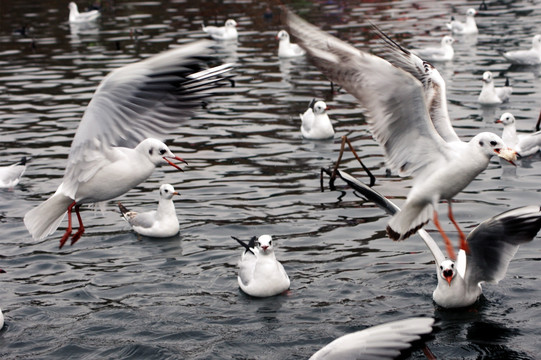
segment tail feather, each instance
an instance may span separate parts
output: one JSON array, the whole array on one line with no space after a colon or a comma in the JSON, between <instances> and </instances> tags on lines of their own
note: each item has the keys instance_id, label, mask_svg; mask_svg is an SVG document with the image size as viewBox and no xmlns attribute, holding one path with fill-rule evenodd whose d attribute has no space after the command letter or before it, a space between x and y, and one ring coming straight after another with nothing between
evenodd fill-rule
<instances>
[{"instance_id":1,"label":"tail feather","mask_svg":"<svg viewBox=\"0 0 541 360\"><path fill-rule=\"evenodd\" d=\"M406 202L404 208L393 216L389 222L386 230L389 237L393 240L404 240L414 234L425 225L427 224L430 219L432 212L432 205L410 204Z\"/></svg>"},{"instance_id":2,"label":"tail feather","mask_svg":"<svg viewBox=\"0 0 541 360\"><path fill-rule=\"evenodd\" d=\"M41 240L52 234L59 226L64 217L68 207L73 201L70 197L56 193L47 200L35 208L29 211L24 217L24 223L34 240Z\"/></svg>"}]
</instances>

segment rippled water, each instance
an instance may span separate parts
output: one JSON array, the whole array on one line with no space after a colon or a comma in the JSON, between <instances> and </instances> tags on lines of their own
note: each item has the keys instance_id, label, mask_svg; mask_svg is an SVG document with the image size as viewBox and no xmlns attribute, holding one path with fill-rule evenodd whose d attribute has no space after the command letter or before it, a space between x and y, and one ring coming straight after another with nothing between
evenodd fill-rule
<instances>
[{"instance_id":1,"label":"rippled water","mask_svg":"<svg viewBox=\"0 0 541 360\"><path fill-rule=\"evenodd\" d=\"M348 133L363 160L377 175L376 189L402 203L412 181L386 176L381 149L370 137L355 99L341 91L333 93L324 77L304 59L278 60L275 33L280 30L279 7L270 5L275 17L265 21L263 2L173 1L104 1L103 16L96 26L72 27L67 23L67 2L0 2L0 161L7 165L25 155L33 156L27 172L16 189L0 191L0 266L8 272L0 277L0 304L7 321L0 333L0 358L181 358L186 359L235 358L304 359L334 338L376 324L415 315L437 316L441 322L428 345L439 359L534 359L540 352L540 315L539 239L521 247L510 265L507 277L498 285L484 286L485 298L468 310L442 311L430 299L436 282L432 257L418 237L396 244L385 237L386 214L341 183L336 191L319 192L319 168L331 166L338 154L340 136ZM204 37L199 24L221 22L230 17L238 20L240 35L237 45L216 44L216 55L235 64L236 88L222 90L207 107L165 141L190 164L182 174L165 167L120 199L129 207L146 210L155 207L159 183L172 183L183 195L175 201L181 224L180 236L159 241L136 236L120 218L112 201L104 215L89 209L83 212L87 232L75 246L57 250L61 231L39 243L32 241L22 222L23 215L54 192L61 180L70 143L87 104L100 80L112 69L165 49L170 45ZM493 1L487 12L478 15L479 36L457 38L454 61L437 65L447 81L450 113L459 135L465 140L481 130L502 131L492 121L506 110L515 113L520 131L532 131L540 109L538 68L510 68L496 52L497 48L529 48L531 37L541 29L541 6L527 1L513 3ZM296 2L292 7L303 17L346 40L373 49L381 44L365 30L369 19L409 47L436 45L446 32L444 24L452 14L462 19L468 6L458 1L426 2L402 1L359 4L355 1L324 1L315 4ZM496 161L456 198L455 215L463 228L470 229L488 217L514 207L540 203L540 155L522 161L516 172ZM290 295L255 300L238 291L235 266L242 251L229 235L245 238L266 233L276 236L277 252L292 280ZM335 140L314 142L300 139L298 115L314 96L327 101L337 134ZM476 103L484 70L492 70L499 86L508 75L515 90L508 105L483 109ZM342 168L362 176L358 165L348 154ZM419 349L411 357L424 358ZM451 225L443 225L454 236Z\"/></svg>"}]
</instances>

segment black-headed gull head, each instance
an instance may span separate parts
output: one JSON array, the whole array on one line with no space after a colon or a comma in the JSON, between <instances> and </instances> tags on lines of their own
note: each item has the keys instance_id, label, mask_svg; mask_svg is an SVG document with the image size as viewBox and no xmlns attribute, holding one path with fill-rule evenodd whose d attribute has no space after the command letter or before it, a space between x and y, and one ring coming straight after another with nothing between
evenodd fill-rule
<instances>
[{"instance_id":1,"label":"black-headed gull head","mask_svg":"<svg viewBox=\"0 0 541 360\"><path fill-rule=\"evenodd\" d=\"M262 235L256 240L255 244L260 254L265 254L265 255L273 253L273 246L272 237L269 235Z\"/></svg>"},{"instance_id":2,"label":"black-headed gull head","mask_svg":"<svg viewBox=\"0 0 541 360\"><path fill-rule=\"evenodd\" d=\"M439 271L439 276L448 282L449 286L451 286L451 283L456 274L455 265L454 261L450 260L445 260L440 264Z\"/></svg>"},{"instance_id":3,"label":"black-headed gull head","mask_svg":"<svg viewBox=\"0 0 541 360\"><path fill-rule=\"evenodd\" d=\"M494 122L499 123L500 123L504 125L505 126L511 125L515 123L515 119L513 115L511 113L505 112L507 113L502 114L500 118Z\"/></svg>"},{"instance_id":4,"label":"black-headed gull head","mask_svg":"<svg viewBox=\"0 0 541 360\"><path fill-rule=\"evenodd\" d=\"M452 45L454 42L455 41L454 38L448 35L447 35L443 37L441 43L443 45Z\"/></svg>"},{"instance_id":5,"label":"black-headed gull head","mask_svg":"<svg viewBox=\"0 0 541 360\"><path fill-rule=\"evenodd\" d=\"M315 114L324 114L327 109L328 109L326 103L322 101L318 101L314 103L313 109Z\"/></svg>"},{"instance_id":6,"label":"black-headed gull head","mask_svg":"<svg viewBox=\"0 0 541 360\"><path fill-rule=\"evenodd\" d=\"M76 3L72 2L70 2L68 6L68 9L69 7L70 11L73 11L78 12L78 8Z\"/></svg>"},{"instance_id":7,"label":"black-headed gull head","mask_svg":"<svg viewBox=\"0 0 541 360\"><path fill-rule=\"evenodd\" d=\"M180 194L176 191L175 190L173 186L169 184L162 184L159 189L160 197L166 199L171 199L174 195L178 195Z\"/></svg>"},{"instance_id":8,"label":"black-headed gull head","mask_svg":"<svg viewBox=\"0 0 541 360\"><path fill-rule=\"evenodd\" d=\"M284 30L280 30L282 31L279 31L276 37L277 39L281 41L285 41L285 40L289 41L289 34Z\"/></svg>"},{"instance_id":9,"label":"black-headed gull head","mask_svg":"<svg viewBox=\"0 0 541 360\"><path fill-rule=\"evenodd\" d=\"M188 163L181 158L173 154L169 148L165 144L159 140L152 138L147 138L140 143L136 148L137 150L141 151L146 154L151 162L157 166L163 164L164 161L170 165L181 171L183 170L177 165L173 163L170 159L174 159L182 162L186 164Z\"/></svg>"},{"instance_id":10,"label":"black-headed gull head","mask_svg":"<svg viewBox=\"0 0 541 360\"><path fill-rule=\"evenodd\" d=\"M477 13L477 11L473 8L469 8L466 13L467 16L470 17L474 17Z\"/></svg>"},{"instance_id":11,"label":"black-headed gull head","mask_svg":"<svg viewBox=\"0 0 541 360\"><path fill-rule=\"evenodd\" d=\"M493 80L493 76L491 72L489 71L485 71L483 74L483 76L482 81L486 83L491 83Z\"/></svg>"},{"instance_id":12,"label":"black-headed gull head","mask_svg":"<svg viewBox=\"0 0 541 360\"><path fill-rule=\"evenodd\" d=\"M225 23L225 27L233 27L233 28L237 26L237 22L236 21L232 19L228 19Z\"/></svg>"},{"instance_id":13,"label":"black-headed gull head","mask_svg":"<svg viewBox=\"0 0 541 360\"><path fill-rule=\"evenodd\" d=\"M493 133L487 132L482 132L470 140L470 142L489 157L496 155L501 158L515 165L514 161L517 159L517 154L515 150L506 146L502 139L497 135Z\"/></svg>"}]
</instances>

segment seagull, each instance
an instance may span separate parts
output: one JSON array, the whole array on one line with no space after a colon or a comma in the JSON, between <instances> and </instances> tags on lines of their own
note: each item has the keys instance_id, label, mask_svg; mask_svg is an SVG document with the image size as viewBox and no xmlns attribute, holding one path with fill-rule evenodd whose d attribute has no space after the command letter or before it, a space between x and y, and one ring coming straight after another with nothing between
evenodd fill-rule
<instances>
[{"instance_id":1,"label":"seagull","mask_svg":"<svg viewBox=\"0 0 541 360\"><path fill-rule=\"evenodd\" d=\"M20 161L14 164L8 166L4 166L0 167L0 188L12 188L16 186L19 182L26 169L27 157L23 156Z\"/></svg>"},{"instance_id":2,"label":"seagull","mask_svg":"<svg viewBox=\"0 0 541 360\"><path fill-rule=\"evenodd\" d=\"M453 34L467 35L474 34L478 34L478 30L474 16L478 13L474 8L469 8L466 13L466 21L465 23L455 20L453 16L450 22L446 24L447 28L452 31Z\"/></svg>"},{"instance_id":3,"label":"seagull","mask_svg":"<svg viewBox=\"0 0 541 360\"><path fill-rule=\"evenodd\" d=\"M277 295L282 293L289 289L290 285L290 280L282 265L275 257L272 239L271 235L261 235L259 238L253 237L248 244L234 237L231 237L242 245L245 249L239 262L238 282L241 289L247 294L254 297L268 297Z\"/></svg>"},{"instance_id":4,"label":"seagull","mask_svg":"<svg viewBox=\"0 0 541 360\"><path fill-rule=\"evenodd\" d=\"M527 50L520 50L510 51L506 52L500 51L500 54L508 60L511 64L528 66L541 64L541 35L537 34L532 39L532 45L531 49Z\"/></svg>"},{"instance_id":5,"label":"seagull","mask_svg":"<svg viewBox=\"0 0 541 360\"><path fill-rule=\"evenodd\" d=\"M180 195L175 190L173 186L169 184L164 184L159 187L160 198L157 210L141 213L130 211L119 202L118 205L124 219L128 222L135 232L145 236L160 238L171 237L175 235L179 232L179 223L172 198L175 195Z\"/></svg>"},{"instance_id":6,"label":"seagull","mask_svg":"<svg viewBox=\"0 0 541 360\"><path fill-rule=\"evenodd\" d=\"M307 139L313 139L318 140L332 138L334 135L334 130L326 111L328 109L326 103L322 101L316 101L313 99L304 114L298 114L302 122L301 129L302 136Z\"/></svg>"},{"instance_id":7,"label":"seagull","mask_svg":"<svg viewBox=\"0 0 541 360\"><path fill-rule=\"evenodd\" d=\"M541 228L541 208L537 206L525 206L501 213L483 222L470 232L467 238L468 250L463 248L459 250L457 260L447 259L434 240L424 229L419 229L419 234L431 252L435 260L438 284L433 293L433 299L436 304L445 308L455 308L466 307L474 304L482 293L482 282L497 283L504 278L510 262L521 244L532 241ZM343 171L337 170L337 174L353 188L393 215L400 210L396 205L376 191L350 175Z\"/></svg>"},{"instance_id":8,"label":"seagull","mask_svg":"<svg viewBox=\"0 0 541 360\"><path fill-rule=\"evenodd\" d=\"M413 76L381 58L359 50L311 25L290 12L286 12L289 28L309 55L316 66L332 81L340 85L358 100L366 111L366 120L374 138L383 146L387 165L401 176L414 176L414 184L408 196L403 210L394 215L389 222L387 232L392 240L403 240L410 236L427 223L432 215L433 221L447 243L447 248L451 250L450 241L439 224L437 206L440 200L447 200L449 218L459 232L461 246L467 248L465 237L452 215L451 199L469 184L481 172L486 169L492 156L496 155L510 162L516 159L516 153L507 147L498 135L486 132L478 134L468 142L456 141L445 141L433 125L422 83Z\"/></svg>"},{"instance_id":9,"label":"seagull","mask_svg":"<svg viewBox=\"0 0 541 360\"><path fill-rule=\"evenodd\" d=\"M495 123L501 123L504 127L502 135L504 142L516 150L517 153L522 157L530 156L538 152L541 148L541 131L539 131L532 133L517 135L515 118L511 113L505 112Z\"/></svg>"},{"instance_id":10,"label":"seagull","mask_svg":"<svg viewBox=\"0 0 541 360\"><path fill-rule=\"evenodd\" d=\"M500 104L509 100L511 94L513 90L509 84L509 80L510 79L506 78L505 86L500 88L496 88L494 84L493 77L492 73L489 71L485 71L482 78L483 86L480 94L478 98L478 102L483 105L489 105Z\"/></svg>"},{"instance_id":11,"label":"seagull","mask_svg":"<svg viewBox=\"0 0 541 360\"><path fill-rule=\"evenodd\" d=\"M284 30L282 30L277 33L276 39L279 40L279 45L278 54L279 58L289 58L302 56L306 53L300 46L296 44L290 43L290 39L289 34Z\"/></svg>"},{"instance_id":12,"label":"seagull","mask_svg":"<svg viewBox=\"0 0 541 360\"><path fill-rule=\"evenodd\" d=\"M148 178L157 166L165 163L182 170L170 160L185 161L176 155L161 141L149 136L166 136L179 127L181 123L189 120L195 109L201 106L201 99L210 95L210 90L221 85L222 74L232 69L228 63L208 69L208 64L211 59L207 54L212 42L203 40L182 46L114 70L101 81L82 118L71 145L64 177L56 192L49 199L27 213L24 218L25 225L35 240L42 240L55 231L60 224L67 210L68 226L60 242L60 249L70 236L72 231L71 212L75 211L80 226L70 242L75 243L85 231L79 211L81 204L102 203L125 193Z\"/></svg>"},{"instance_id":13,"label":"seagull","mask_svg":"<svg viewBox=\"0 0 541 360\"><path fill-rule=\"evenodd\" d=\"M100 12L97 10L93 10L86 12L82 12L81 14L78 10L77 4L73 2L70 2L69 5L70 12L69 17L69 22L72 23L78 23L92 21L96 19L100 16Z\"/></svg>"},{"instance_id":14,"label":"seagull","mask_svg":"<svg viewBox=\"0 0 541 360\"><path fill-rule=\"evenodd\" d=\"M452 46L454 39L450 36L447 35L442 38L440 47L430 47L422 49L416 49L411 51L421 58L426 61L449 61L453 59L454 55L454 50Z\"/></svg>"},{"instance_id":15,"label":"seagull","mask_svg":"<svg viewBox=\"0 0 541 360\"><path fill-rule=\"evenodd\" d=\"M202 25L202 30L212 37L215 40L236 40L238 37L237 28L236 30L237 22L232 19L228 19L222 27L212 26L208 26Z\"/></svg>"}]
</instances>

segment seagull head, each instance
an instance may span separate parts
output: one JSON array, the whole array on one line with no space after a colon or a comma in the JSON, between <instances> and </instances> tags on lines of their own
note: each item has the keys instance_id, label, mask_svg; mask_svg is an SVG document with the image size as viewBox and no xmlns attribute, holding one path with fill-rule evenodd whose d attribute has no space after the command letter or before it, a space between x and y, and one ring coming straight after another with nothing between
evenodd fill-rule
<instances>
[{"instance_id":1,"label":"seagull head","mask_svg":"<svg viewBox=\"0 0 541 360\"><path fill-rule=\"evenodd\" d=\"M449 286L451 286L451 283L456 274L454 261L450 260L446 260L442 262L441 261L439 274L442 278L448 282Z\"/></svg>"},{"instance_id":2,"label":"seagull head","mask_svg":"<svg viewBox=\"0 0 541 360\"><path fill-rule=\"evenodd\" d=\"M257 240L255 243L256 247L258 248L259 252L265 254L269 254L273 252L272 236L268 235L261 235Z\"/></svg>"},{"instance_id":3,"label":"seagull head","mask_svg":"<svg viewBox=\"0 0 541 360\"><path fill-rule=\"evenodd\" d=\"M236 21L232 19L228 19L225 23L225 27L235 27L237 26L237 22Z\"/></svg>"},{"instance_id":4,"label":"seagull head","mask_svg":"<svg viewBox=\"0 0 541 360\"><path fill-rule=\"evenodd\" d=\"M180 194L176 191L175 190L173 186L169 184L162 184L160 187L159 192L161 197L165 199L171 199L174 195L178 195Z\"/></svg>"},{"instance_id":5,"label":"seagull head","mask_svg":"<svg viewBox=\"0 0 541 360\"><path fill-rule=\"evenodd\" d=\"M325 102L321 101L316 101L313 107L315 115L316 114L323 114L328 108Z\"/></svg>"},{"instance_id":6,"label":"seagull head","mask_svg":"<svg viewBox=\"0 0 541 360\"><path fill-rule=\"evenodd\" d=\"M78 12L78 8L76 3L72 2L70 2L68 6L68 7L71 11L75 11Z\"/></svg>"},{"instance_id":7,"label":"seagull head","mask_svg":"<svg viewBox=\"0 0 541 360\"><path fill-rule=\"evenodd\" d=\"M285 40L289 40L289 34L284 30L280 30L282 31L279 31L276 37L276 39L281 41Z\"/></svg>"},{"instance_id":8,"label":"seagull head","mask_svg":"<svg viewBox=\"0 0 541 360\"><path fill-rule=\"evenodd\" d=\"M517 158L517 152L513 149L505 145L502 139L497 135L493 133L487 132L482 132L474 137L470 141L473 145L478 147L479 150L490 158L492 155L496 155L501 158L507 161L516 166L514 162Z\"/></svg>"},{"instance_id":9,"label":"seagull head","mask_svg":"<svg viewBox=\"0 0 541 360\"><path fill-rule=\"evenodd\" d=\"M181 158L173 154L167 146L162 142L156 139L151 138L147 138L140 143L135 149L141 151L148 156L149 160L157 166L163 163L163 161L167 162L170 165L181 171L183 170L177 165L173 163L170 159L178 160L186 164L188 163Z\"/></svg>"},{"instance_id":10,"label":"seagull head","mask_svg":"<svg viewBox=\"0 0 541 360\"><path fill-rule=\"evenodd\" d=\"M443 37L441 42L443 46L444 45L451 45L455 42L454 38L448 35L447 35Z\"/></svg>"},{"instance_id":11,"label":"seagull head","mask_svg":"<svg viewBox=\"0 0 541 360\"><path fill-rule=\"evenodd\" d=\"M473 8L469 8L466 13L467 16L470 17L474 17L477 13L477 11Z\"/></svg>"},{"instance_id":12,"label":"seagull head","mask_svg":"<svg viewBox=\"0 0 541 360\"><path fill-rule=\"evenodd\" d=\"M483 74L482 82L483 81L485 83L491 83L493 81L493 77L491 72L489 71L485 71Z\"/></svg>"},{"instance_id":13,"label":"seagull head","mask_svg":"<svg viewBox=\"0 0 541 360\"><path fill-rule=\"evenodd\" d=\"M504 125L505 126L511 125L515 123L515 119L513 115L512 114L507 112L507 113L502 114L500 118L495 121L495 123L500 123Z\"/></svg>"}]
</instances>

